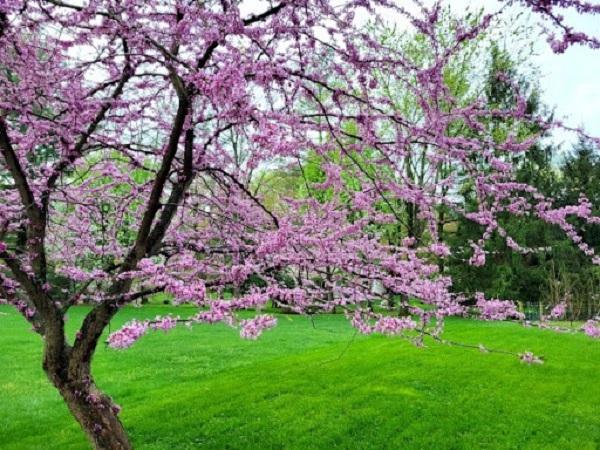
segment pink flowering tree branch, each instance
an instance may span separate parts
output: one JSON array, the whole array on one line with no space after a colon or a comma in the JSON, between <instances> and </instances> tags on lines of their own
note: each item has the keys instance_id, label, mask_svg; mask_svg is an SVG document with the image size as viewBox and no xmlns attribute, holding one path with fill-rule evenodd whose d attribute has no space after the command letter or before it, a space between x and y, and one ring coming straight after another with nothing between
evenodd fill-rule
<instances>
[{"instance_id":1,"label":"pink flowering tree branch","mask_svg":"<svg viewBox=\"0 0 600 450\"><path fill-rule=\"evenodd\" d=\"M573 12L584 15L596 16L600 15L600 5L594 3L590 1L572 0L510 0L506 3L519 3L526 6L546 20L549 25L545 28L548 35L548 41L552 49L556 53L564 53L570 46L577 45L583 45L595 49L600 48L600 35L590 35L574 28L568 24L563 15L565 11Z\"/></svg>"},{"instance_id":2,"label":"pink flowering tree branch","mask_svg":"<svg viewBox=\"0 0 600 450\"><path fill-rule=\"evenodd\" d=\"M247 15L238 1L181 2L6 0L0 6L0 175L5 183L0 202L0 295L15 306L43 339L43 368L96 449L132 448L112 399L98 389L90 369L93 355L118 309L149 293L166 292L177 303L195 304L199 310L189 319L162 316L150 321L132 321L106 339L111 346L124 349L152 330L169 330L181 322L224 323L237 327L242 338L255 339L277 322L261 310L270 302L306 315L341 308L359 332L410 337L419 343L426 334L440 339L444 317L465 313L464 296L451 292L452 280L439 269L451 251L438 237L436 211L440 205L482 226L482 238L472 244L471 264L485 264L485 243L496 232L514 249L521 248L502 228L498 217L505 213L530 215L560 227L582 251L598 262L594 249L584 242L570 220L574 217L598 224L587 200L559 209L529 186L515 182L510 157L527 151L538 136L521 137L516 126L500 143L489 135L484 123L491 118L536 121L545 129L551 127L540 118L528 116L520 94L515 108L489 109L479 97L466 104L454 98L444 80L444 71L465 45L487 30L495 16L485 16L476 24L458 21L449 38L438 35L441 3L425 9L419 1L355 0L336 5L320 0L281 0ZM325 160L323 183L306 184L314 196L283 195L274 207L256 189L256 172L294 167L311 151ZM402 16L429 46L431 57L416 61L405 51L385 44L356 21L364 13L380 24L387 13ZM425 229L393 243L382 239L381 229L404 221L397 204L411 205ZM384 73L413 97L422 114L415 117L402 114L380 87ZM93 305L71 343L65 333L65 317L70 307L84 300ZM476 299L483 319L516 317L514 305L506 301ZM418 183L404 171L408 153L416 145L422 150L423 171L432 182ZM478 208L469 211L452 197L466 176L473 180ZM402 296L400 318L378 312L372 305L390 295ZM595 15L598 9L579 2L557 2ZM447 132L457 123L469 131L458 137ZM294 286L284 283L282 274L294 274ZM255 310L256 316L240 318L238 311ZM539 362L535 355L523 354L524 362ZM549 1L540 14L554 14Z\"/></svg>"}]
</instances>

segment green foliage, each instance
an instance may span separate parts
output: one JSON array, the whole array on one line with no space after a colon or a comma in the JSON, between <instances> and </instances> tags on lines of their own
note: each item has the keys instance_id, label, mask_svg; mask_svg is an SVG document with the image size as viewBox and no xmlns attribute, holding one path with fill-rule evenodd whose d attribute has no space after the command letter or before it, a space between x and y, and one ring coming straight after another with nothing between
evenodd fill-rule
<instances>
[{"instance_id":1,"label":"green foliage","mask_svg":"<svg viewBox=\"0 0 600 450\"><path fill-rule=\"evenodd\" d=\"M439 234L454 250L449 262L444 262L444 271L453 277L453 288L458 292L484 291L488 296L531 302L541 301L550 304L557 300L548 294L550 280L559 276L565 276L582 285L593 275L594 268L587 257L577 250L558 228L530 218L507 215L501 217L501 225L521 246L536 250L528 255L517 254L507 246L504 239L496 235L487 243L488 263L483 267L471 267L466 263L471 255L470 242L478 240L483 232L482 227L455 215L445 205L437 209ZM516 88L526 99L526 114L550 117L542 101L534 72L523 70L523 63L529 64L527 57L502 47L490 32L465 45L461 53L448 64L444 76L447 87L461 105L468 105L477 97L483 97L489 109L509 109L515 107L517 100ZM338 194L343 204L351 202L353 192L370 188L369 179L383 180L398 176L389 166L380 162L377 151L372 149L359 154L344 154L338 149L321 154L309 149L295 168L265 171L260 178L260 188L270 209L284 208L283 197L314 198L324 203ZM581 142L564 162L558 164L558 148L539 139L525 155L496 155L517 167L517 181L532 185L548 197L556 199L559 205L577 203L581 191L596 205L600 204L600 163L591 142ZM394 213L398 219L395 224L373 225L363 232L378 232L384 242L399 244L404 237L413 236L425 245L430 237L416 207L383 191L384 198L378 206L382 211ZM419 35L411 35L391 28L372 30L385 45L400 49L415 66L425 66L433 60L426 39ZM388 73L374 73L379 90L390 99L390 105L405 117L418 122L423 113L418 99ZM502 142L511 134L522 140L541 132L540 125L531 121L491 116L481 118L481 123L496 142ZM408 155L400 164L403 177L418 185L428 169L426 146L413 144ZM319 187L327 178L325 166L330 161L343 166L344 191L336 194L331 187ZM441 195L459 197L468 211L475 207L472 179L465 174L456 174L464 179L458 192L443 191ZM443 42L451 42L456 22L448 11L444 11L444 17L438 30ZM584 230L584 238L595 247L600 246L600 229L581 223L573 223ZM446 129L449 136L462 136L467 128L458 119ZM358 124L350 120L346 125L344 138L350 143L357 132ZM439 169L439 179L443 179L456 169L448 163ZM517 32L522 46L527 44L526 29ZM482 157L477 163L482 171L486 171L488 162ZM393 139L394 130L381 130ZM329 138L325 132L320 141L326 143ZM471 16L472 21L478 21L479 13Z\"/></svg>"},{"instance_id":2,"label":"green foliage","mask_svg":"<svg viewBox=\"0 0 600 450\"><path fill-rule=\"evenodd\" d=\"M534 253L523 255L516 253L507 246L504 238L496 235L485 244L488 257L484 267L473 267L466 264L472 252L469 243L478 240L484 232L482 227L462 217L455 217L456 228L450 233L444 233L444 239L455 249L446 270L453 278L453 286L456 291L470 293L481 291L490 297L505 298L526 302L540 301L556 254L556 248L565 246L566 237L557 228L535 219L506 214L500 218L502 228L524 248L536 249ZM505 109L514 107L517 101L515 86L519 89L521 95L527 95L527 114L541 114L544 106L540 103L536 84L522 76L509 52L492 43L490 50L484 88L485 98L489 108ZM559 173L552 160L557 148L537 142L525 155L508 159L516 168L518 181L530 184L549 197L554 197L561 192ZM496 141L500 142L516 130L519 138L523 139L540 132L539 125L525 121L518 123L500 117L481 120ZM466 179L460 191L466 208L470 210L474 208L472 180ZM485 172L487 163L482 160L479 164Z\"/></svg>"}]
</instances>

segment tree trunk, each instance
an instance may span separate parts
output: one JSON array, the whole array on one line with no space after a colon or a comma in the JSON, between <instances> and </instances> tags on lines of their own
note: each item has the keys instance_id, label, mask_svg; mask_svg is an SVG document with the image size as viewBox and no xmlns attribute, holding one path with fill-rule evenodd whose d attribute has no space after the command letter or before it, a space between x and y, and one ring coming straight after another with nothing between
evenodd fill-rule
<instances>
[{"instance_id":1,"label":"tree trunk","mask_svg":"<svg viewBox=\"0 0 600 450\"><path fill-rule=\"evenodd\" d=\"M65 379L64 370L61 374L53 370L45 369L48 377L58 390L65 401L70 411L86 434L93 448L97 450L131 450L132 446L118 415L120 408L113 402L111 398L100 391L89 376L79 380Z\"/></svg>"},{"instance_id":2,"label":"tree trunk","mask_svg":"<svg viewBox=\"0 0 600 450\"><path fill-rule=\"evenodd\" d=\"M410 311L408 306L409 304L409 297L405 294L400 294L401 298L398 307L398 317L401 317L410 315Z\"/></svg>"},{"instance_id":3,"label":"tree trunk","mask_svg":"<svg viewBox=\"0 0 600 450\"><path fill-rule=\"evenodd\" d=\"M132 446L121 422L118 417L119 408L114 404L112 400L94 387L83 390L73 389L69 387L63 387L60 391L71 412L82 428L96 450L131 450Z\"/></svg>"}]
</instances>

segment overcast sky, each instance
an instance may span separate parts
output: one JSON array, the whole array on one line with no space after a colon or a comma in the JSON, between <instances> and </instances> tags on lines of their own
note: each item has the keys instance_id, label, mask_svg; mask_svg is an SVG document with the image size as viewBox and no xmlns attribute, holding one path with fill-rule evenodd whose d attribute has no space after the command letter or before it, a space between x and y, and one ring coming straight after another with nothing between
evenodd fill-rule
<instances>
[{"instance_id":1,"label":"overcast sky","mask_svg":"<svg viewBox=\"0 0 600 450\"><path fill-rule=\"evenodd\" d=\"M542 100L547 106L555 108L556 118L564 120L565 124L572 127L583 126L587 133L596 136L600 136L600 51L580 46L571 47L563 54L557 55L552 52L545 40L545 36L541 36L540 18L534 14L521 16L521 20L532 25L532 41L537 40L535 54L531 59L533 64L538 67L541 78L540 83L543 93ZM463 15L468 8L475 12L482 8L490 12L497 11L504 3L497 0L448 0L443 3L451 6L452 11L458 15ZM577 30L600 37L600 17L586 17L573 13L564 13L568 23ZM241 8L250 11L263 10L267 4L264 0L246 0ZM554 136L557 142L572 142L575 138L572 134L559 132ZM517 11L524 11L523 7L511 7L505 17L515 16ZM404 0L395 0L404 2L411 9L411 3ZM588 0L593 4L600 3L600 0ZM430 4L435 0L425 0L425 4Z\"/></svg>"},{"instance_id":2,"label":"overcast sky","mask_svg":"<svg viewBox=\"0 0 600 450\"><path fill-rule=\"evenodd\" d=\"M565 123L571 126L583 126L589 134L600 137L600 52L581 46L572 47L563 54L557 56L550 49L542 36L537 47L537 55L533 57L533 63L539 66L539 70L542 77L540 84L543 91L543 101L550 106L554 106L557 116L565 119ZM566 13L565 17L574 28L596 36L600 36L600 17L583 17L576 14ZM458 13L464 12L465 8L484 8L489 11L496 11L500 4L497 0L452 0L450 3L453 10ZM573 140L572 136L562 133L556 136L557 141L566 141ZM540 21L534 16L529 18L532 24L536 24Z\"/></svg>"}]
</instances>

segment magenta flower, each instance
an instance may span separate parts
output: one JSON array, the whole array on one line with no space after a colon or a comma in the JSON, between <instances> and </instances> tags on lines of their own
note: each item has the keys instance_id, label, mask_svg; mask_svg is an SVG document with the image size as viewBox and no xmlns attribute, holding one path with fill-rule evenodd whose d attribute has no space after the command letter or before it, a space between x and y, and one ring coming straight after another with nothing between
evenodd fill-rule
<instances>
[{"instance_id":1,"label":"magenta flower","mask_svg":"<svg viewBox=\"0 0 600 450\"><path fill-rule=\"evenodd\" d=\"M494 299L486 300L483 293L477 293L476 296L477 301L476 306L479 311L479 317L483 320L504 320L512 318L515 319L524 319L524 315L518 311L516 304L509 300L504 300Z\"/></svg>"},{"instance_id":2,"label":"magenta flower","mask_svg":"<svg viewBox=\"0 0 600 450\"><path fill-rule=\"evenodd\" d=\"M585 334L591 337L596 338L600 338L600 321L598 320L589 320L583 325L582 329Z\"/></svg>"},{"instance_id":3,"label":"magenta flower","mask_svg":"<svg viewBox=\"0 0 600 450\"><path fill-rule=\"evenodd\" d=\"M149 325L147 321L143 322L134 320L124 325L120 330L119 330L108 336L108 345L113 348L122 349L130 347L147 332Z\"/></svg>"},{"instance_id":4,"label":"magenta flower","mask_svg":"<svg viewBox=\"0 0 600 450\"><path fill-rule=\"evenodd\" d=\"M245 339L250 339L254 340L258 338L262 333L266 329L272 328L277 324L277 320L275 317L268 315L260 315L251 319L243 320L241 323L240 336Z\"/></svg>"},{"instance_id":5,"label":"magenta flower","mask_svg":"<svg viewBox=\"0 0 600 450\"><path fill-rule=\"evenodd\" d=\"M566 314L567 310L567 306L566 302L562 301L564 302L559 303L554 306L550 312L549 317L555 319L559 319L563 318Z\"/></svg>"},{"instance_id":6,"label":"magenta flower","mask_svg":"<svg viewBox=\"0 0 600 450\"><path fill-rule=\"evenodd\" d=\"M174 328L178 324L179 317L166 316L162 317L158 316L150 323L150 328L155 330L159 330L168 331Z\"/></svg>"},{"instance_id":7,"label":"magenta flower","mask_svg":"<svg viewBox=\"0 0 600 450\"><path fill-rule=\"evenodd\" d=\"M392 317L384 316L376 322L373 331L377 333L385 334L390 335L396 335L401 333L406 330L411 330L416 328L416 322L412 318L407 316L403 317Z\"/></svg>"},{"instance_id":8,"label":"magenta flower","mask_svg":"<svg viewBox=\"0 0 600 450\"><path fill-rule=\"evenodd\" d=\"M521 354L520 353L519 357L522 362L530 365L533 364L543 364L544 360L540 357L535 355L531 352L525 352Z\"/></svg>"}]
</instances>

